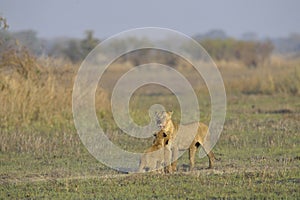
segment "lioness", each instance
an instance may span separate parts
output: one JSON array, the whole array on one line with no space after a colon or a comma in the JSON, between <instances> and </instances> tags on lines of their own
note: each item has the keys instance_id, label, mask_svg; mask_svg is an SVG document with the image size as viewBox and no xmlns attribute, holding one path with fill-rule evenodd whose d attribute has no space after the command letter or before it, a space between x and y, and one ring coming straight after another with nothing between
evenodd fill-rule
<instances>
[{"instance_id":1,"label":"lioness","mask_svg":"<svg viewBox=\"0 0 300 200\"><path fill-rule=\"evenodd\" d=\"M159 132L154 134L155 139L153 142L152 146L145 151L141 158L138 172L142 172L147 169L147 171L151 171L155 169L160 169L159 172L163 172L163 168L162 168L164 160L164 155L163 150L159 151L156 151L164 147L164 144L163 144L165 136L167 135L163 134L163 131L159 131Z\"/></svg>"},{"instance_id":2,"label":"lioness","mask_svg":"<svg viewBox=\"0 0 300 200\"><path fill-rule=\"evenodd\" d=\"M164 154L165 164L167 164L167 172L176 171L178 152L178 150L185 150L189 149L190 170L193 170L194 166L195 154L198 148L201 146L207 155L209 160L209 168L213 168L213 164L215 157L212 151L209 152L204 148L209 145L209 137L205 138L208 132L208 127L204 124L200 122L193 123L184 125L181 125L184 132L184 134L177 135L178 130L178 126L172 122L172 117L173 111L165 112L167 111L163 111L156 114L156 121L157 125L161 131L157 134L156 138L157 142L161 143L160 139L164 136L163 143L166 148ZM192 134L191 129L193 130L197 129L197 133ZM204 146L204 138L206 141ZM173 161L171 165L169 164Z\"/></svg>"}]
</instances>

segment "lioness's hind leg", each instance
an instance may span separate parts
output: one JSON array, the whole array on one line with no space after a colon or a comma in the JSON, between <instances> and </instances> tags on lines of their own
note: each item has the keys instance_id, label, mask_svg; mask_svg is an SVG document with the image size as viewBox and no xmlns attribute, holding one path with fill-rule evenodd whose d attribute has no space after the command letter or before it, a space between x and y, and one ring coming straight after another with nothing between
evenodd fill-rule
<instances>
[{"instance_id":1,"label":"lioness's hind leg","mask_svg":"<svg viewBox=\"0 0 300 200\"><path fill-rule=\"evenodd\" d=\"M189 148L189 154L190 166L190 170L191 172L194 168L195 162L195 156L197 149L197 148L193 146Z\"/></svg>"},{"instance_id":2,"label":"lioness's hind leg","mask_svg":"<svg viewBox=\"0 0 300 200\"><path fill-rule=\"evenodd\" d=\"M214 153L211 151L207 154L209 161L209 167L207 168L212 169L213 168L213 164L215 159Z\"/></svg>"}]
</instances>

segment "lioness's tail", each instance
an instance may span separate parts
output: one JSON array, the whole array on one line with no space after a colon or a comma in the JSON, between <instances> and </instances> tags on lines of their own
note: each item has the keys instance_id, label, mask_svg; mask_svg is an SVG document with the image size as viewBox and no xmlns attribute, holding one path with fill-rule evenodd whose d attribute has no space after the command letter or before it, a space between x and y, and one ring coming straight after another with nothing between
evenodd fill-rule
<instances>
[{"instance_id":1,"label":"lioness's tail","mask_svg":"<svg viewBox=\"0 0 300 200\"><path fill-rule=\"evenodd\" d=\"M221 160L221 158L217 158L213 152L212 150L211 152L210 152L214 160L219 161Z\"/></svg>"}]
</instances>

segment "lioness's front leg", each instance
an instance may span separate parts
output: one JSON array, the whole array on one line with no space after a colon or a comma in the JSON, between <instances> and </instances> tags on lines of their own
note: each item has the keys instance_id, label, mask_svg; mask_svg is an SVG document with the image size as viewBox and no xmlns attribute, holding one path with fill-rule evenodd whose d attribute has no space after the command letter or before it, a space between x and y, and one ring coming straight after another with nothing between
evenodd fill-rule
<instances>
[{"instance_id":1,"label":"lioness's front leg","mask_svg":"<svg viewBox=\"0 0 300 200\"><path fill-rule=\"evenodd\" d=\"M172 153L171 144L168 140L167 142L164 150L164 161L167 174L168 173L172 172L171 161L172 163Z\"/></svg>"},{"instance_id":2,"label":"lioness's front leg","mask_svg":"<svg viewBox=\"0 0 300 200\"><path fill-rule=\"evenodd\" d=\"M178 152L178 148L177 147L173 147L172 150L172 161L171 168L173 172L176 172L177 170L177 166Z\"/></svg>"}]
</instances>

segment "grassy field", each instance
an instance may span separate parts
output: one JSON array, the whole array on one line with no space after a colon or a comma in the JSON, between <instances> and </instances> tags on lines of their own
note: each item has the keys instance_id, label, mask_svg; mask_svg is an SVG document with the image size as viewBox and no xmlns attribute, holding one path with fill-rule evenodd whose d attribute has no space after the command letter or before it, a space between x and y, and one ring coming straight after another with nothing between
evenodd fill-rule
<instances>
[{"instance_id":1,"label":"grassy field","mask_svg":"<svg viewBox=\"0 0 300 200\"><path fill-rule=\"evenodd\" d=\"M214 150L216 157L220 159L213 170L205 169L208 165L207 158L196 159L196 171L187 172L188 156L186 152L179 160L178 172L171 174L146 173L142 174L125 174L113 170L103 165L90 155L82 144L76 132L73 122L71 108L71 95L74 76L77 68L61 61L45 60L38 60L25 53L14 57L10 54L1 62L0 97L1 102L0 145L0 199L141 199L258 199L296 199L300 198L300 95L300 61L273 62L268 66L262 66L256 69L250 69L230 63L219 63L227 91L227 114L223 132ZM106 109L97 110L98 117L111 140L122 148L140 152L151 145L152 139L136 140L118 130L108 109L106 97L110 95L105 89L97 91L96 106ZM166 92L155 94L138 92L131 98L132 117L140 124L146 124L149 119L147 111L150 105L158 102L175 111L175 120L179 118L178 105L174 97ZM210 118L209 99L206 89L199 82L199 102L203 122L208 123ZM119 71L107 72L107 80ZM186 72L190 80L194 80L190 72Z\"/></svg>"}]
</instances>

